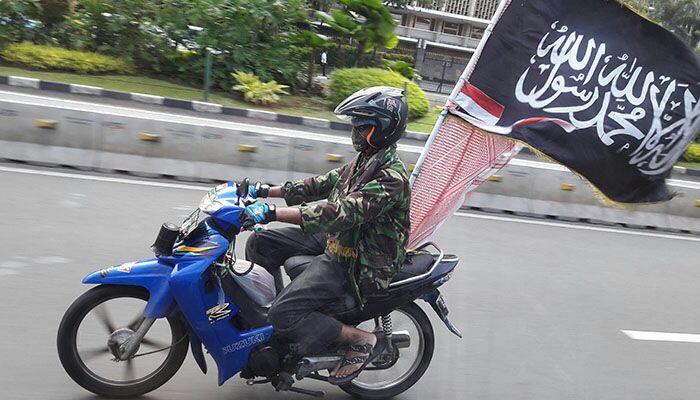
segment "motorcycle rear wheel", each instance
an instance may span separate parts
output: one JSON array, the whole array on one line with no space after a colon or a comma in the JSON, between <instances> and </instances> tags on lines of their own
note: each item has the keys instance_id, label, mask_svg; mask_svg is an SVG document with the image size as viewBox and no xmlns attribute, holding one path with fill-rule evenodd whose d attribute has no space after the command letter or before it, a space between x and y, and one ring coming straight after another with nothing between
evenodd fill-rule
<instances>
[{"instance_id":1,"label":"motorcycle rear wheel","mask_svg":"<svg viewBox=\"0 0 700 400\"><path fill-rule=\"evenodd\" d=\"M362 382L363 378L376 372L371 370L363 371L359 377L348 384L340 386L342 390L356 398L371 400L388 399L396 396L411 388L421 378L428 368L432 358L435 343L433 327L428 317L422 309L416 303L410 303L392 312L392 318L397 312L408 318L418 332L418 337L412 339L411 347L415 346L418 350L418 354L408 371L396 379L385 382L367 384Z\"/></svg>"},{"instance_id":2,"label":"motorcycle rear wheel","mask_svg":"<svg viewBox=\"0 0 700 400\"><path fill-rule=\"evenodd\" d=\"M59 358L65 370L74 381L87 390L99 395L112 398L136 397L152 391L163 385L179 370L188 352L188 343L187 328L181 320L169 316L167 320L171 335L168 350L168 354L156 370L141 378L127 381L116 381L101 376L91 370L85 363L78 350L78 331L88 313L110 300L119 299L136 299L144 301L148 300L149 294L147 290L141 287L117 285L103 285L92 288L76 299L66 312L59 326L57 338L57 343ZM107 349L100 351L103 357L112 357ZM129 364L132 360L120 361Z\"/></svg>"}]
</instances>

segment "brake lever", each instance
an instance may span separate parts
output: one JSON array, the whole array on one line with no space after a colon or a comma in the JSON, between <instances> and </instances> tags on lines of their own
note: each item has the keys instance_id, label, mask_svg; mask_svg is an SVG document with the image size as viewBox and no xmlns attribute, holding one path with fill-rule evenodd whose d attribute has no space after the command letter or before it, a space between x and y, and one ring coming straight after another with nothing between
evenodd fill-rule
<instances>
[{"instance_id":1,"label":"brake lever","mask_svg":"<svg viewBox=\"0 0 700 400\"><path fill-rule=\"evenodd\" d=\"M247 206L255 203L258 200L255 198L253 198L249 196L246 197L242 199L244 206Z\"/></svg>"}]
</instances>

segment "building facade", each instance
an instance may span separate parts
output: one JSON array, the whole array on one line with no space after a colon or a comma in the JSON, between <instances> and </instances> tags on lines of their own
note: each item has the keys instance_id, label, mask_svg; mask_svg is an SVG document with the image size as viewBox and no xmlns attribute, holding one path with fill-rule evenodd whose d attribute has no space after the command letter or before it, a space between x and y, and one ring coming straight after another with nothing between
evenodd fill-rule
<instances>
[{"instance_id":1,"label":"building facade","mask_svg":"<svg viewBox=\"0 0 700 400\"><path fill-rule=\"evenodd\" d=\"M396 32L401 42L401 47L404 52L415 51L416 67L425 80L449 84L455 82L465 67L483 35L484 31L498 8L500 0L440 0L426 1L415 1L404 8L399 9L395 8L391 9L397 24Z\"/></svg>"}]
</instances>

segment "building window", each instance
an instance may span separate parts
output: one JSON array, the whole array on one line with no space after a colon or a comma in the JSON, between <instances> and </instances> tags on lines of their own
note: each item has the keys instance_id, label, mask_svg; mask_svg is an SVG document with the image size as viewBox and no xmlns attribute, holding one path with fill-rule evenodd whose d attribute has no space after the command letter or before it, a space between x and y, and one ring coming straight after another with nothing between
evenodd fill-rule
<instances>
[{"instance_id":1,"label":"building window","mask_svg":"<svg viewBox=\"0 0 700 400\"><path fill-rule=\"evenodd\" d=\"M416 17L414 24L414 27L418 29L429 30L430 30L431 24L431 19L422 17Z\"/></svg>"},{"instance_id":2,"label":"building window","mask_svg":"<svg viewBox=\"0 0 700 400\"><path fill-rule=\"evenodd\" d=\"M445 12L451 13L455 14L468 15L469 3L471 2L468 0L446 0L444 6Z\"/></svg>"},{"instance_id":3,"label":"building window","mask_svg":"<svg viewBox=\"0 0 700 400\"><path fill-rule=\"evenodd\" d=\"M499 4L498 0L477 0L474 9L474 17L489 20L493 17Z\"/></svg>"},{"instance_id":4,"label":"building window","mask_svg":"<svg viewBox=\"0 0 700 400\"><path fill-rule=\"evenodd\" d=\"M460 25L455 23L445 22L443 26L442 32L448 34L455 35L459 35L459 29Z\"/></svg>"},{"instance_id":5,"label":"building window","mask_svg":"<svg viewBox=\"0 0 700 400\"><path fill-rule=\"evenodd\" d=\"M480 39L482 38L484 33L484 29L473 27L472 28L470 33L470 37L476 39Z\"/></svg>"}]
</instances>

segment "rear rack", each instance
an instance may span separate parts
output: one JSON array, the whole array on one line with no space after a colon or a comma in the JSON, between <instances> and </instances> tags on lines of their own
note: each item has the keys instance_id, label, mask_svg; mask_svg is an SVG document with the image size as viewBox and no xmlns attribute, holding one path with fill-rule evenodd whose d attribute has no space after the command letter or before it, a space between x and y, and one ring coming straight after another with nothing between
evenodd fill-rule
<instances>
[{"instance_id":1,"label":"rear rack","mask_svg":"<svg viewBox=\"0 0 700 400\"><path fill-rule=\"evenodd\" d=\"M421 250L429 246L430 246L437 250L439 254L437 258L431 267L428 271L422 274L418 275L399 281L390 283L389 288L396 287L420 280L431 275L432 273L444 258L444 253L435 243L431 242L426 242L414 250Z\"/></svg>"}]
</instances>

